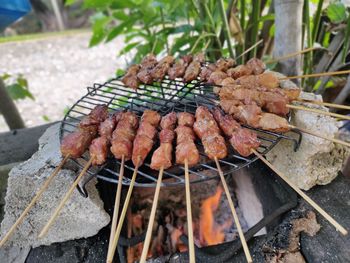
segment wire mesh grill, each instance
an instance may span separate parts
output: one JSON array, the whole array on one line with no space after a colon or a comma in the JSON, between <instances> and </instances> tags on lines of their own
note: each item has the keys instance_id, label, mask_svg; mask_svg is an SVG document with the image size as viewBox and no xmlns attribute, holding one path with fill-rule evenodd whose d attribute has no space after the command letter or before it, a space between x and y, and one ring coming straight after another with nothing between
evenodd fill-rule
<instances>
[{"instance_id":1,"label":"wire mesh grill","mask_svg":"<svg viewBox=\"0 0 350 263\"><path fill-rule=\"evenodd\" d=\"M93 87L88 87L88 93L74 104L64 118L61 125L60 134L61 139L67 133L74 131L82 117L86 116L96 105L102 104L106 104L111 112L126 110L130 110L141 116L145 109L152 109L157 111L163 116L172 111L178 112L185 111L193 113L199 105L204 105L210 108L214 106L215 95L207 91L208 87L196 81L187 84L179 80L173 80L165 79L161 82L154 83L151 85L141 85L137 90L133 90L127 87L118 79L113 79L103 84L94 84ZM205 155L200 141L196 139L196 144L200 152L201 160L197 166L190 168L191 178L191 183L195 183L217 178L217 173L209 173L205 171L212 171L217 172L215 162L208 159ZM116 160L111 155L105 165L97 167L90 167L84 186L93 177L97 175L98 178L113 183L118 183L119 175L120 160ZM297 134L298 140L293 136L285 136L287 135L246 127L256 131L262 143L258 150L261 154L265 154L275 146L282 139L292 140L296 151L301 139L301 133ZM228 157L219 161L225 175L233 172L254 162L258 158L254 156L248 157L243 157L238 154L228 145L229 152ZM141 187L155 187L157 179L158 172L150 169L151 154L149 154L144 163L139 169L135 185ZM164 172L164 178L162 186L172 186L184 184L184 167L179 165L174 165ZM134 167L131 161L125 162L125 175L122 181L124 185L130 185L130 180L129 176L134 171ZM89 154L85 153L80 159L73 160L79 167L83 167L89 158ZM158 140L154 146L154 151L159 145Z\"/></svg>"}]
</instances>

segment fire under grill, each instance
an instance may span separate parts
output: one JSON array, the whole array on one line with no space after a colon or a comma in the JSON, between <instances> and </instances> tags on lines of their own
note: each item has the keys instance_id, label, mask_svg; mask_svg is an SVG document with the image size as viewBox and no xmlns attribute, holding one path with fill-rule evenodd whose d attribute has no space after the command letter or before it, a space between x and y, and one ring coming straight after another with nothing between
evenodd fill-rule
<instances>
[{"instance_id":1,"label":"fire under grill","mask_svg":"<svg viewBox=\"0 0 350 263\"><path fill-rule=\"evenodd\" d=\"M118 79L113 79L103 84L94 84L93 87L88 87L88 93L75 103L69 110L61 123L60 136L61 140L65 134L75 131L80 120L90 112L96 105L103 104L107 105L111 112L117 111L130 110L141 116L145 109L152 109L157 111L163 116L172 111L178 112L185 111L194 113L198 106L204 105L210 108L214 106L215 95L207 89L210 89L197 81L187 83L177 80L173 80L165 79L160 82L156 82L151 85L141 85L137 90L133 90L127 87ZM116 160L111 155L106 164L98 167L91 167L88 171L84 181L78 188L82 195L87 196L85 185L95 176L100 179L114 184L118 183L120 160ZM302 137L300 133L296 131L292 131L297 136L288 136L284 134L278 133L247 127L256 131L262 143L258 150L261 154L265 154L269 151L282 139L291 140L294 144L294 150L298 149ZM218 172L214 161L207 159L200 141L196 139L196 144L199 150L201 156L201 160L199 164L189 169L191 175L191 183L197 183L218 178L217 172L214 176L209 176L201 171L210 170ZM257 160L257 156L247 157L243 157L238 154L229 146L230 151L228 157L219 161L225 175L229 174L248 165ZM153 171L150 167L151 153L138 171L138 175L135 184L136 187L155 187L157 179L158 171ZM174 165L169 169L164 172L164 180L161 187L175 186L184 184L184 167L179 165ZM128 176L134 171L134 167L130 161L125 163L125 169L126 175L123 179L123 185L129 185L131 180ZM74 161L81 169L90 158L87 152L80 158ZM159 145L158 141L154 146L155 150Z\"/></svg>"}]
</instances>

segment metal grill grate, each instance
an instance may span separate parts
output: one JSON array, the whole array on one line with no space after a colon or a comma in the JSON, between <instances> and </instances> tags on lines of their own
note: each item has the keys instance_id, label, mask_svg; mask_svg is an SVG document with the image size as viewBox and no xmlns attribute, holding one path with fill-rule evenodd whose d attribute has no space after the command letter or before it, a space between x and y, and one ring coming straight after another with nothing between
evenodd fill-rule
<instances>
[{"instance_id":1,"label":"metal grill grate","mask_svg":"<svg viewBox=\"0 0 350 263\"><path fill-rule=\"evenodd\" d=\"M172 111L178 112L183 111L194 113L196 109L199 105L204 105L210 108L214 106L213 100L216 99L214 94L207 92L208 87L202 85L197 81L187 84L180 81L174 81L167 79L151 85L141 85L137 91L131 89L127 87L118 79L113 79L103 84L94 84L93 87L88 87L88 93L73 105L64 118L61 125L60 136L61 140L66 133L74 131L82 117L87 115L96 105L103 104L107 104L111 112L123 110L130 110L141 116L145 109L153 109L158 111L162 116ZM293 140L295 151L298 147L301 140L301 134L296 132L298 140L291 136L257 129L253 129L257 132L262 143L258 151L264 155L277 144L281 139ZM100 167L93 167L88 170L89 175L84 185L94 176L106 181L114 183L118 183L118 176L120 160L116 160L111 156L106 164ZM197 139L196 144L200 151L201 161L199 165L190 168L191 178L191 184L216 178L218 176L209 176L203 171L208 170L217 171L214 161L209 160L205 155L201 143ZM255 161L258 157L252 156L248 158L240 156L228 145L230 152L227 158L219 161L225 174L227 174L246 166ZM151 153L143 165L139 170L135 185L141 187L155 187L158 173L150 168ZM177 165L172 165L174 166L164 172L164 178L170 180L164 180L162 186L172 186L180 184L184 184L184 167ZM125 176L123 179L123 185L129 185L128 170L132 172L135 168L130 160L125 165ZM83 157L73 161L79 166L83 167L89 157L87 152ZM156 142L154 148L158 147L159 142Z\"/></svg>"}]
</instances>

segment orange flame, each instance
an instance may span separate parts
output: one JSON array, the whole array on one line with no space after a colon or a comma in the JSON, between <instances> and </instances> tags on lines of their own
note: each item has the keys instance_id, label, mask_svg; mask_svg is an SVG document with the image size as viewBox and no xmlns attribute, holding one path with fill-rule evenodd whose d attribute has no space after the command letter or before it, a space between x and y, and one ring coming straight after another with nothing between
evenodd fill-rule
<instances>
[{"instance_id":1,"label":"orange flame","mask_svg":"<svg viewBox=\"0 0 350 263\"><path fill-rule=\"evenodd\" d=\"M222 227L217 227L214 218L214 213L218 208L223 189L220 187L218 187L215 194L203 201L201 208L200 225L200 242L204 245L213 245L221 243L224 241L225 236Z\"/></svg>"}]
</instances>

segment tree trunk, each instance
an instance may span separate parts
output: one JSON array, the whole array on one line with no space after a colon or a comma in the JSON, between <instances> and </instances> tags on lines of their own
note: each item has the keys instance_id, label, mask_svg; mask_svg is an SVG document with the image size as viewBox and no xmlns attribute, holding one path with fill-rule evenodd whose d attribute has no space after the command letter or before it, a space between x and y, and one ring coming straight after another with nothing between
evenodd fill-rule
<instances>
[{"instance_id":1,"label":"tree trunk","mask_svg":"<svg viewBox=\"0 0 350 263\"><path fill-rule=\"evenodd\" d=\"M303 0L274 0L275 16L275 30L274 53L274 57L277 58L287 54L299 51L302 49L302 20ZM299 75L301 72L301 57L299 54L298 56L278 62L278 70L282 73L288 76L295 75Z\"/></svg>"},{"instance_id":2,"label":"tree trunk","mask_svg":"<svg viewBox=\"0 0 350 263\"><path fill-rule=\"evenodd\" d=\"M11 130L25 128L25 125L16 106L13 101L10 97L5 87L5 85L1 78L0 79L0 112L4 117L7 124Z\"/></svg>"}]
</instances>

